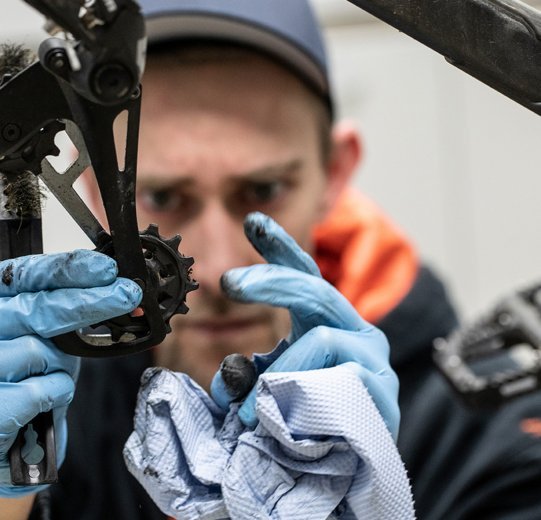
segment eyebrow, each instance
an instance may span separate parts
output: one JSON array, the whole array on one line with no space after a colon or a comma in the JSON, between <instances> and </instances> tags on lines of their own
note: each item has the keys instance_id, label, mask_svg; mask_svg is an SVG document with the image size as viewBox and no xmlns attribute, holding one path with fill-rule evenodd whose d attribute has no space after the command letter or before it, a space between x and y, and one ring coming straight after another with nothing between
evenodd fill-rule
<instances>
[{"instance_id":1,"label":"eyebrow","mask_svg":"<svg viewBox=\"0 0 541 520\"><path fill-rule=\"evenodd\" d=\"M262 182L271 179L279 179L291 174L301 169L303 162L300 158L295 158L282 163L273 164L252 170L233 174L233 181L244 182ZM195 184L195 174L189 174L178 177L168 182L165 176L158 175L150 175L143 179L138 179L138 186L142 186L146 188L161 190L176 189L184 187L188 187Z\"/></svg>"},{"instance_id":2,"label":"eyebrow","mask_svg":"<svg viewBox=\"0 0 541 520\"><path fill-rule=\"evenodd\" d=\"M258 179L265 180L268 178L282 177L301 169L302 163L302 159L296 158L283 163L269 165L261 168L246 172L241 176L242 180L250 180L257 181Z\"/></svg>"}]
</instances>

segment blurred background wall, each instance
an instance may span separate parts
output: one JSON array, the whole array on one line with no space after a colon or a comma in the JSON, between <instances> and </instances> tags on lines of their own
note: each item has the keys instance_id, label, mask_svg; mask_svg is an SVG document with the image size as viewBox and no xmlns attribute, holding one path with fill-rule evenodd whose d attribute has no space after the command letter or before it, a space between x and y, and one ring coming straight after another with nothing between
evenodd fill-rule
<instances>
[{"instance_id":1,"label":"blurred background wall","mask_svg":"<svg viewBox=\"0 0 541 520\"><path fill-rule=\"evenodd\" d=\"M541 279L541 118L447 64L442 57L343 0L312 0L318 15L325 25L340 116L350 118L363 134L365 157L354 183L371 196L394 218L416 243L422 257L444 277L463 317L470 318L510 290ZM42 18L20 0L2 0L0 31L2 41L21 41L35 47L45 36ZM52 196L47 203L44 219L45 249L49 252L92 246ZM532 6L541 9L541 0L529 0Z\"/></svg>"}]
</instances>

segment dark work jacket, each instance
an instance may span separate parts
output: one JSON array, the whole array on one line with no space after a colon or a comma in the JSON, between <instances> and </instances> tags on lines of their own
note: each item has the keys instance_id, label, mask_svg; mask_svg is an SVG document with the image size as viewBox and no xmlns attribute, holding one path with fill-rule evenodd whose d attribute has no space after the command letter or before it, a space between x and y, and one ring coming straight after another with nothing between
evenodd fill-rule
<instances>
[{"instance_id":1,"label":"dark work jacket","mask_svg":"<svg viewBox=\"0 0 541 520\"><path fill-rule=\"evenodd\" d=\"M400 378L400 401L402 417L398 445L411 479L418 518L422 520L541 520L541 394L536 394L514 401L497 412L481 413L468 410L459 403L433 367L431 357L433 338L447 335L456 325L456 319L442 285L428 269L421 269L411 290L398 306L377 324L390 340L392 363ZM69 412L69 442L67 458L60 471L60 483L51 487L48 496L41 497L53 520L163 520L164 516L153 504L137 481L126 470L122 457L122 448L132 429L132 417L141 373L151 362L151 353L145 353L116 359L84 360L75 398ZM47 517L34 512L33 519Z\"/></svg>"},{"instance_id":2,"label":"dark work jacket","mask_svg":"<svg viewBox=\"0 0 541 520\"><path fill-rule=\"evenodd\" d=\"M400 405L402 416L398 445L412 482L417 515L420 520L541 520L541 392L533 393L510 402L496 410L475 411L462 404L432 365L430 348L426 344L455 326L453 313L443 295L441 286L426 271L421 273L412 291L401 304L379 324L393 345L391 359L400 377Z\"/></svg>"}]
</instances>

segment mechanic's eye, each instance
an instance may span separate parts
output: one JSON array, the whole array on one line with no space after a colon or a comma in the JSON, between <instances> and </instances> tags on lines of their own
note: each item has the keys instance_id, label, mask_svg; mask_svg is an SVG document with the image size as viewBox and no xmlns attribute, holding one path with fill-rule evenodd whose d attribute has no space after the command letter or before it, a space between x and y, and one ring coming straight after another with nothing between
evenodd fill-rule
<instances>
[{"instance_id":1,"label":"mechanic's eye","mask_svg":"<svg viewBox=\"0 0 541 520\"><path fill-rule=\"evenodd\" d=\"M143 189L138 194L138 201L146 211L159 212L171 212L178 211L182 206L182 196L176 191L168 189L157 190Z\"/></svg>"},{"instance_id":2,"label":"mechanic's eye","mask_svg":"<svg viewBox=\"0 0 541 520\"><path fill-rule=\"evenodd\" d=\"M278 199L283 193L285 189L285 183L282 181L271 181L269 182L252 182L243 187L241 191L241 201L246 205L262 205L270 203Z\"/></svg>"}]
</instances>

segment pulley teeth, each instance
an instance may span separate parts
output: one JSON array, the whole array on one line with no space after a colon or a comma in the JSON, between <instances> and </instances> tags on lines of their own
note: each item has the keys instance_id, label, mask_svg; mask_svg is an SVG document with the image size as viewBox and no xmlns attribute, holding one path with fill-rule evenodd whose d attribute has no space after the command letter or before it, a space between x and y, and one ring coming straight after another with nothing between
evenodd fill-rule
<instances>
[{"instance_id":1,"label":"pulley teeth","mask_svg":"<svg viewBox=\"0 0 541 520\"><path fill-rule=\"evenodd\" d=\"M194 263L194 258L192 257L187 257L183 256L181 259L182 264L187 268L190 268Z\"/></svg>"},{"instance_id":2,"label":"pulley teeth","mask_svg":"<svg viewBox=\"0 0 541 520\"><path fill-rule=\"evenodd\" d=\"M152 223L150 224L149 224L147 228L142 231L139 231L140 235L150 235L159 238L159 230L157 225Z\"/></svg>"},{"instance_id":3,"label":"pulley teeth","mask_svg":"<svg viewBox=\"0 0 541 520\"><path fill-rule=\"evenodd\" d=\"M159 233L159 229L157 225L155 224L150 224L147 228L146 233L153 236L158 238L160 237Z\"/></svg>"},{"instance_id":4,"label":"pulley teeth","mask_svg":"<svg viewBox=\"0 0 541 520\"><path fill-rule=\"evenodd\" d=\"M189 309L185 302L181 302L178 306L175 312L175 314L185 314L187 313Z\"/></svg>"},{"instance_id":5,"label":"pulley teeth","mask_svg":"<svg viewBox=\"0 0 541 520\"><path fill-rule=\"evenodd\" d=\"M167 333L171 333L170 319L176 314L186 314L189 309L185 302L187 293L198 289L198 282L192 279L192 267L194 259L181 254L178 249L182 238L178 234L167 239L160 236L158 226L151 223L147 228L139 232L143 256L149 273L148 282L153 293ZM113 321L104 322L111 330L111 343L123 342L124 335L136 337L148 328L138 316L127 316L123 322L118 317ZM98 251L108 254L113 254L112 238L105 231L98 236Z\"/></svg>"},{"instance_id":6,"label":"pulley teeth","mask_svg":"<svg viewBox=\"0 0 541 520\"><path fill-rule=\"evenodd\" d=\"M139 231L139 234L142 235L148 235L150 231L150 224L148 227L141 231Z\"/></svg>"},{"instance_id":7,"label":"pulley teeth","mask_svg":"<svg viewBox=\"0 0 541 520\"><path fill-rule=\"evenodd\" d=\"M178 234L167 240L165 240L165 243L170 247L175 250L178 250L179 246L181 242L181 238Z\"/></svg>"},{"instance_id":8,"label":"pulley teeth","mask_svg":"<svg viewBox=\"0 0 541 520\"><path fill-rule=\"evenodd\" d=\"M158 303L160 312L164 318L169 333L170 332L169 321L174 314L186 314L189 309L185 302L187 293L196 290L199 286L197 282L191 278L192 271L191 267L194 263L194 258L182 255L178 250L181 240L180 234L167 239L160 237L158 226L151 223L146 229L140 232L143 246L151 249L153 253L152 269L158 269L156 279L157 287L159 291ZM181 284L175 281L174 277L180 277Z\"/></svg>"}]
</instances>

